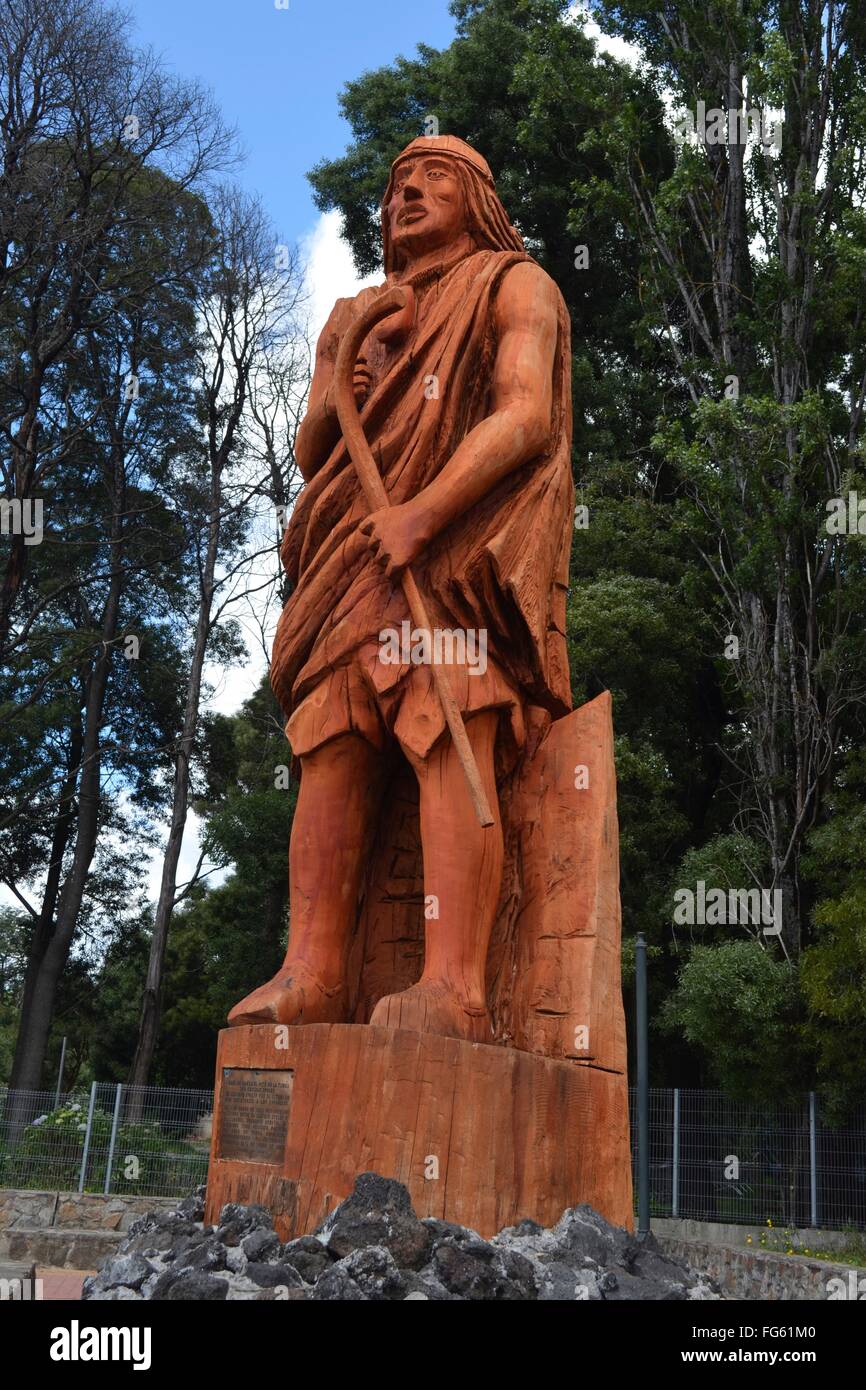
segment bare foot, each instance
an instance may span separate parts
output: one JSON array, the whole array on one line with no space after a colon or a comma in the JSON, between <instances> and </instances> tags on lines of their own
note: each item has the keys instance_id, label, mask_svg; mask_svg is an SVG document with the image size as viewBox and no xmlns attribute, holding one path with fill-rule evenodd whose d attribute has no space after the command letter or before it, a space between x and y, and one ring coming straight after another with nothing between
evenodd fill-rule
<instances>
[{"instance_id":1,"label":"bare foot","mask_svg":"<svg viewBox=\"0 0 866 1390\"><path fill-rule=\"evenodd\" d=\"M405 991L385 996L376 1004L370 1019L371 1025L433 1033L456 1037L475 1042L489 1043L493 1042L492 1027L489 1012L485 1009L467 1008L453 990L445 983L420 981Z\"/></svg>"},{"instance_id":2,"label":"bare foot","mask_svg":"<svg viewBox=\"0 0 866 1390\"><path fill-rule=\"evenodd\" d=\"M285 965L272 980L254 991L236 1005L228 1015L229 1026L270 1023L279 1024L298 1024L347 1021L348 1005L346 985L339 985L332 989L326 989L319 976L305 962L299 961L289 965Z\"/></svg>"}]
</instances>

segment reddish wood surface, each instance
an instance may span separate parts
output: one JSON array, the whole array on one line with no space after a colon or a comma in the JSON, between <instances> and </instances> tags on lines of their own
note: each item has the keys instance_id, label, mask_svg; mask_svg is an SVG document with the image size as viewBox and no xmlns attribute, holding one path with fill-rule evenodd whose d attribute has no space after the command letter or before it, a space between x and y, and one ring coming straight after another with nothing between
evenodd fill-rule
<instances>
[{"instance_id":1,"label":"reddish wood surface","mask_svg":"<svg viewBox=\"0 0 866 1390\"><path fill-rule=\"evenodd\" d=\"M221 1032L217 1071L217 1093L206 1219L214 1222L225 1201L260 1201L272 1211L283 1239L312 1231L334 1205L351 1191L357 1174L372 1170L407 1184L418 1214L436 1216L469 1225L487 1237L526 1216L550 1226L566 1207L587 1201L614 1223L632 1228L631 1169L618 1158L628 1147L626 1078L580 1063L545 1058L505 1047L475 1044L439 1035L356 1025L315 1024L289 1028L280 1034L271 1026L238 1027ZM290 1068L295 1075L283 1166L220 1159L221 1083L223 1067ZM424 1177L431 1156L439 1161L438 1179Z\"/></svg>"},{"instance_id":2,"label":"reddish wood surface","mask_svg":"<svg viewBox=\"0 0 866 1390\"><path fill-rule=\"evenodd\" d=\"M415 296L410 288L394 287L382 295L352 327L345 336L338 353L333 384L334 400L344 439L359 479L370 512L391 506L360 421L353 386L359 349L372 328L397 310L414 318ZM495 824L466 732L461 713L450 686L447 675L441 666L433 665L435 690L461 763L476 814L482 827ZM421 631L430 633L431 627L425 600L411 569L407 567L402 573L401 582L412 620Z\"/></svg>"},{"instance_id":3,"label":"reddish wood surface","mask_svg":"<svg viewBox=\"0 0 866 1390\"><path fill-rule=\"evenodd\" d=\"M548 1056L579 1058L613 1071L626 1070L626 1041L620 977L621 924L619 894L619 856L611 696L605 693L564 718L549 723L534 754L523 760L500 793L506 851L503 881L487 964L487 990L493 1020L494 1040ZM368 869L365 897L349 973L358 982L352 1004L354 1021L367 1022L376 1002L385 992L406 989L420 977L424 957L423 870L415 780L408 770L397 782ZM589 1027L589 1050L575 1049L575 1027ZM575 767L587 768L588 787L575 787Z\"/></svg>"},{"instance_id":4,"label":"reddish wood surface","mask_svg":"<svg viewBox=\"0 0 866 1390\"><path fill-rule=\"evenodd\" d=\"M336 304L317 346L316 367L295 450L304 480L280 552L292 587L273 644L272 680L302 772L290 849L290 931L286 958L278 974L234 1007L220 1047L220 1067L289 1067L295 1074L285 1163L230 1162L219 1156L219 1094L209 1204L211 1217L228 1197L257 1197L275 1210L286 1232L308 1231L368 1168L406 1181L420 1210L467 1222L487 1234L522 1216L554 1222L566 1206L583 1200L622 1225L631 1222L625 1036L620 984L619 868L611 700L607 694L572 712L564 620L573 519L570 319L559 290L526 251L498 196L484 157L453 135L415 140L394 161L382 208L385 285ZM383 635L409 629L415 626L484 640L484 665L448 658L383 653ZM456 704L449 723L467 742L459 756L436 689L441 675ZM425 599L424 621L406 595L414 575ZM439 1159L439 1179L423 1177L428 1154ZM290 1034L288 1051L274 1048L275 1026ZM406 304L370 331L380 309ZM249 1113L267 1114L266 1090ZM479 790L490 808L478 823Z\"/></svg>"},{"instance_id":5,"label":"reddish wood surface","mask_svg":"<svg viewBox=\"0 0 866 1390\"><path fill-rule=\"evenodd\" d=\"M337 304L319 340L307 411L297 433L296 456L304 480L280 551L292 589L277 626L272 659L272 685L288 717L287 735L303 769L290 847L290 936L283 968L231 1010L235 1026L349 1022L359 990L357 938L361 903L381 897L382 880L365 878L369 842L379 839L377 862L389 874L393 855L381 834L403 773L411 766L420 800L426 897L433 903L422 977L407 984L377 976L366 1022L488 1043L496 1038L486 986L490 941L503 880L504 778L531 750L526 730L536 717L566 716L571 703L565 635L565 600L573 522L570 322L561 293L545 271L529 256L498 197L484 157L454 136L416 139L396 158L383 203L386 285ZM390 645L405 626L405 642L415 628L440 635L439 654Z\"/></svg>"}]
</instances>

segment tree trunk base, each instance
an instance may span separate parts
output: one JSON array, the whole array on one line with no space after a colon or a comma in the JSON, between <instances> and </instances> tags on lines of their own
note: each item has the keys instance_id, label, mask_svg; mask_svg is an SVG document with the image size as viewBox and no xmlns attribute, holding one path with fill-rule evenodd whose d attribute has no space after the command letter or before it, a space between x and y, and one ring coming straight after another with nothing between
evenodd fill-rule
<instances>
[{"instance_id":1,"label":"tree trunk base","mask_svg":"<svg viewBox=\"0 0 866 1390\"><path fill-rule=\"evenodd\" d=\"M218 1051L214 1121L205 1220L214 1224L225 1202L260 1203L270 1210L282 1240L310 1233L352 1189L358 1173L373 1171L406 1184L419 1216L434 1216L469 1226L487 1237L527 1216L549 1227L567 1207L588 1203L611 1223L633 1229L632 1189L626 1076L582 1062L547 1058L508 1047L472 1043L440 1035L354 1024L312 1024L285 1028L268 1025L237 1027L221 1031Z\"/></svg>"}]
</instances>

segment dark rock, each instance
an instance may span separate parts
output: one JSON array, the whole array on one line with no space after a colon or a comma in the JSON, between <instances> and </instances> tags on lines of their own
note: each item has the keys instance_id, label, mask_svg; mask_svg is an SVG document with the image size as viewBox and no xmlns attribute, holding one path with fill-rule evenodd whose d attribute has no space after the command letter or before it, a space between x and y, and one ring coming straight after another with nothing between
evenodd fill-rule
<instances>
[{"instance_id":1,"label":"dark rock","mask_svg":"<svg viewBox=\"0 0 866 1390\"><path fill-rule=\"evenodd\" d=\"M206 1189L200 1187L196 1193L180 1202L177 1208L178 1214L184 1219L196 1223L204 1222L204 1193Z\"/></svg>"},{"instance_id":2,"label":"dark rock","mask_svg":"<svg viewBox=\"0 0 866 1390\"><path fill-rule=\"evenodd\" d=\"M721 1296L711 1281L665 1255L653 1238L639 1242L627 1232L612 1227L586 1205L565 1212L555 1227L547 1230L528 1218L488 1240L469 1228L434 1218L418 1219L405 1186L370 1173L358 1177L353 1193L322 1223L317 1236L305 1236L281 1245L266 1208L229 1203L222 1209L218 1228L190 1218L203 1215L202 1190L173 1209L141 1216L96 1277L85 1281L82 1297L88 1300L135 1300L376 1301L595 1301L713 1299Z\"/></svg>"},{"instance_id":3,"label":"dark rock","mask_svg":"<svg viewBox=\"0 0 866 1390\"><path fill-rule=\"evenodd\" d=\"M310 1289L291 1287L290 1288L282 1287L278 1288L264 1288L252 1297L252 1301L308 1301L312 1296Z\"/></svg>"},{"instance_id":4,"label":"dark rock","mask_svg":"<svg viewBox=\"0 0 866 1390\"><path fill-rule=\"evenodd\" d=\"M282 1258L296 1268L306 1284L314 1284L320 1276L334 1262L325 1247L316 1237L305 1236L296 1239L286 1244L283 1248Z\"/></svg>"},{"instance_id":5,"label":"dark rock","mask_svg":"<svg viewBox=\"0 0 866 1390\"><path fill-rule=\"evenodd\" d=\"M276 1258L280 1255L282 1247L278 1236L274 1231L261 1227L254 1231L241 1242L242 1248L248 1260L260 1262L268 1262Z\"/></svg>"},{"instance_id":6,"label":"dark rock","mask_svg":"<svg viewBox=\"0 0 866 1390\"><path fill-rule=\"evenodd\" d=\"M100 1287L107 1290L124 1287L138 1290L146 1279L155 1272L153 1265L137 1253L124 1253L109 1260L99 1273L97 1281Z\"/></svg>"},{"instance_id":7,"label":"dark rock","mask_svg":"<svg viewBox=\"0 0 866 1390\"><path fill-rule=\"evenodd\" d=\"M432 1268L429 1266L419 1272L408 1271L401 1273L406 1291L403 1296L404 1301L411 1295L417 1297L422 1296L429 1301L459 1301L459 1296L450 1292L437 1278Z\"/></svg>"},{"instance_id":8,"label":"dark rock","mask_svg":"<svg viewBox=\"0 0 866 1390\"><path fill-rule=\"evenodd\" d=\"M538 1292L538 1281L532 1263L520 1252L502 1249L495 1252L494 1265L504 1278L519 1289L524 1299L536 1299Z\"/></svg>"},{"instance_id":9,"label":"dark rock","mask_svg":"<svg viewBox=\"0 0 866 1390\"><path fill-rule=\"evenodd\" d=\"M436 1275L445 1288L467 1300L515 1301L524 1297L518 1286L511 1281L496 1266L496 1262L468 1253L454 1244L443 1243L436 1249L432 1263Z\"/></svg>"},{"instance_id":10,"label":"dark rock","mask_svg":"<svg viewBox=\"0 0 866 1390\"><path fill-rule=\"evenodd\" d=\"M195 1247L180 1255L175 1262L179 1268L213 1272L224 1270L226 1265L227 1248L217 1236L210 1236L205 1240L199 1243Z\"/></svg>"},{"instance_id":11,"label":"dark rock","mask_svg":"<svg viewBox=\"0 0 866 1390\"><path fill-rule=\"evenodd\" d=\"M654 1237L650 1236L645 1242L639 1244L637 1256L632 1266L631 1272L643 1278L685 1284L691 1283L691 1275L685 1264L675 1258L666 1256L661 1250Z\"/></svg>"},{"instance_id":12,"label":"dark rock","mask_svg":"<svg viewBox=\"0 0 866 1390\"><path fill-rule=\"evenodd\" d=\"M409 1290L389 1250L384 1247L371 1247L364 1250L356 1250L341 1260L334 1268L343 1272L354 1281L370 1301L401 1300Z\"/></svg>"},{"instance_id":13,"label":"dark rock","mask_svg":"<svg viewBox=\"0 0 866 1390\"><path fill-rule=\"evenodd\" d=\"M339 1264L331 1267L319 1279L311 1295L314 1301L370 1301L355 1280Z\"/></svg>"},{"instance_id":14,"label":"dark rock","mask_svg":"<svg viewBox=\"0 0 866 1390\"><path fill-rule=\"evenodd\" d=\"M589 1206L585 1204L566 1211L553 1230L559 1258L568 1263L582 1265L587 1258L601 1266L616 1265L629 1270L640 1249L639 1243L625 1230L611 1226Z\"/></svg>"},{"instance_id":15,"label":"dark rock","mask_svg":"<svg viewBox=\"0 0 866 1390\"><path fill-rule=\"evenodd\" d=\"M206 1274L191 1270L181 1272L161 1296L165 1301L218 1301L227 1299L229 1288L228 1281ZM153 1298L160 1297L154 1289Z\"/></svg>"},{"instance_id":16,"label":"dark rock","mask_svg":"<svg viewBox=\"0 0 866 1390\"><path fill-rule=\"evenodd\" d=\"M170 1229L147 1231L123 1241L124 1248L128 1253L157 1254L171 1250L177 1237Z\"/></svg>"},{"instance_id":17,"label":"dark rock","mask_svg":"<svg viewBox=\"0 0 866 1390\"><path fill-rule=\"evenodd\" d=\"M287 1263L279 1264L272 1264L261 1262L249 1262L244 1271L245 1277L260 1287L276 1288L282 1286L288 1288L300 1288L303 1282L300 1275L293 1265Z\"/></svg>"},{"instance_id":18,"label":"dark rock","mask_svg":"<svg viewBox=\"0 0 866 1390\"><path fill-rule=\"evenodd\" d=\"M175 1269L170 1269L163 1272L158 1278L156 1282L150 1290L149 1297L153 1300L161 1300L166 1298L168 1291L181 1275L182 1271Z\"/></svg>"},{"instance_id":19,"label":"dark rock","mask_svg":"<svg viewBox=\"0 0 866 1390\"><path fill-rule=\"evenodd\" d=\"M221 1209L217 1231L218 1238L227 1246L238 1246L245 1237L257 1229L272 1229L272 1219L269 1212L261 1205L242 1206L231 1202Z\"/></svg>"},{"instance_id":20,"label":"dark rock","mask_svg":"<svg viewBox=\"0 0 866 1390\"><path fill-rule=\"evenodd\" d=\"M401 1183L367 1172L357 1177L353 1193L341 1203L316 1232L331 1253L340 1259L356 1250L379 1245L389 1250L399 1269L420 1269L426 1262L432 1249L433 1233L415 1215L408 1190Z\"/></svg>"},{"instance_id":21,"label":"dark rock","mask_svg":"<svg viewBox=\"0 0 866 1390\"><path fill-rule=\"evenodd\" d=\"M175 1238L185 1234L189 1234L195 1229L194 1223L182 1217L176 1210L152 1212L136 1219L130 1226L128 1232L128 1237L134 1237L145 1233L159 1231L167 1231Z\"/></svg>"},{"instance_id":22,"label":"dark rock","mask_svg":"<svg viewBox=\"0 0 866 1390\"><path fill-rule=\"evenodd\" d=\"M200 1228L193 1229L192 1234L184 1236L174 1242L170 1248L170 1262L176 1262L186 1255L199 1247L205 1242L214 1238L214 1231L212 1227Z\"/></svg>"},{"instance_id":23,"label":"dark rock","mask_svg":"<svg viewBox=\"0 0 866 1390\"><path fill-rule=\"evenodd\" d=\"M525 1218L510 1229L517 1237L523 1236L538 1235L542 1233L544 1229L539 1223L529 1218Z\"/></svg>"},{"instance_id":24,"label":"dark rock","mask_svg":"<svg viewBox=\"0 0 866 1390\"><path fill-rule=\"evenodd\" d=\"M431 1250L440 1244L446 1242L459 1245L469 1237L480 1239L475 1233L460 1225L437 1218L428 1217L422 1219L422 1223L430 1232L432 1236Z\"/></svg>"},{"instance_id":25,"label":"dark rock","mask_svg":"<svg viewBox=\"0 0 866 1390\"><path fill-rule=\"evenodd\" d=\"M596 1274L590 1269L579 1271L559 1261L551 1260L545 1262L541 1267L539 1275L539 1301L602 1301L602 1295Z\"/></svg>"},{"instance_id":26,"label":"dark rock","mask_svg":"<svg viewBox=\"0 0 866 1390\"><path fill-rule=\"evenodd\" d=\"M681 1301L687 1298L686 1285L669 1280L661 1281L646 1279L623 1272L617 1278L616 1288L604 1293L604 1301Z\"/></svg>"}]
</instances>

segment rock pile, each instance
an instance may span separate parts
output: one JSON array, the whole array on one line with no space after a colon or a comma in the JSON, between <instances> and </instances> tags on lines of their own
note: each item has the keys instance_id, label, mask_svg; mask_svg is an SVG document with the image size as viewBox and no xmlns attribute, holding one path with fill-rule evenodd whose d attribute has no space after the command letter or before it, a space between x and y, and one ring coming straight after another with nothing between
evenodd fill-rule
<instances>
[{"instance_id":1,"label":"rock pile","mask_svg":"<svg viewBox=\"0 0 866 1390\"><path fill-rule=\"evenodd\" d=\"M282 1244L264 1207L226 1204L216 1227L204 1225L204 1187L170 1211L148 1214L135 1222L120 1249L83 1288L84 1299L396 1301L423 1300L653 1300L718 1299L721 1295L708 1279L662 1254L652 1236L645 1243L610 1225L587 1205L567 1210L552 1230L527 1219L486 1241L466 1227L433 1218L417 1218L406 1187L369 1172L358 1177L354 1190L314 1233Z\"/></svg>"}]
</instances>

